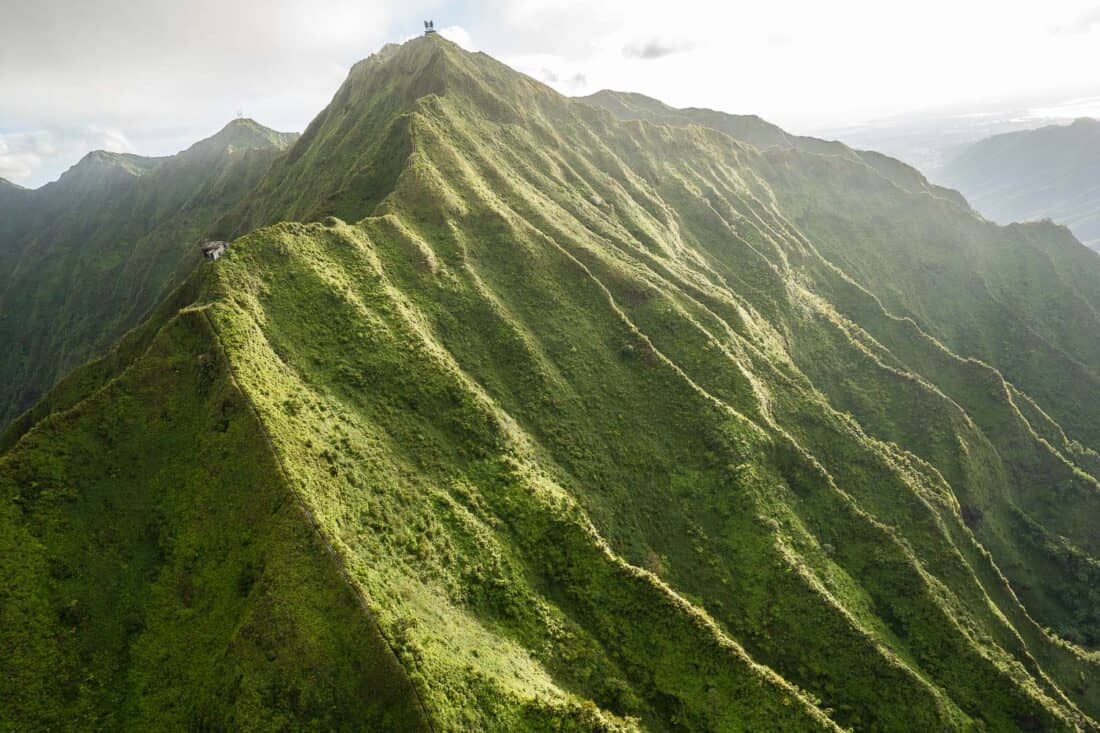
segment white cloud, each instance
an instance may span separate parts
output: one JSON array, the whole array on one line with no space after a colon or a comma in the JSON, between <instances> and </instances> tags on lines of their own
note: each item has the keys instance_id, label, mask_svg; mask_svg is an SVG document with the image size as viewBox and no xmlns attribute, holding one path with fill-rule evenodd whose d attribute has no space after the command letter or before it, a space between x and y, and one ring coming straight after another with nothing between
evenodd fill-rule
<instances>
[{"instance_id":1,"label":"white cloud","mask_svg":"<svg viewBox=\"0 0 1100 733\"><path fill-rule=\"evenodd\" d=\"M631 43L624 47L623 52L627 57L649 60L654 60L690 49L692 46L691 42L664 39L654 36L643 42L637 42Z\"/></svg>"},{"instance_id":2,"label":"white cloud","mask_svg":"<svg viewBox=\"0 0 1100 733\"><path fill-rule=\"evenodd\" d=\"M457 44L468 51L477 51L479 50L474 43L469 32L461 26L457 25L443 27L438 29L439 34Z\"/></svg>"},{"instance_id":3,"label":"white cloud","mask_svg":"<svg viewBox=\"0 0 1100 733\"><path fill-rule=\"evenodd\" d=\"M18 139L10 142L7 136L0 136L0 178L5 178L10 181L18 183L29 177L33 171L41 165L41 158L31 150L21 149Z\"/></svg>"},{"instance_id":4,"label":"white cloud","mask_svg":"<svg viewBox=\"0 0 1100 733\"><path fill-rule=\"evenodd\" d=\"M1052 26L1052 31L1057 34L1087 34L1095 30L1100 29L1100 4L1081 14L1069 23Z\"/></svg>"},{"instance_id":5,"label":"white cloud","mask_svg":"<svg viewBox=\"0 0 1100 733\"><path fill-rule=\"evenodd\" d=\"M1078 96L1100 88L1094 69L1100 67L1100 47L1090 35L1059 36L1047 30L1061 19L1087 19L1097 0L1049 0L1043 3L1005 3L999 0L929 0L919 4L885 3L878 0L773 0L767 3L717 4L703 0L679 0L675 4L605 0L589 19L586 6L572 0L538 0L512 12L511 26L490 37L473 27L486 51L500 55L547 80L570 78L572 70L584 69L588 92L604 87L645 92L677 106L706 106L741 113L755 113L797 131L808 131L932 107L965 104L977 106L1009 97ZM558 57L558 65L545 61L534 67L526 59ZM574 90L560 82L548 81L566 94Z\"/></svg>"}]
</instances>

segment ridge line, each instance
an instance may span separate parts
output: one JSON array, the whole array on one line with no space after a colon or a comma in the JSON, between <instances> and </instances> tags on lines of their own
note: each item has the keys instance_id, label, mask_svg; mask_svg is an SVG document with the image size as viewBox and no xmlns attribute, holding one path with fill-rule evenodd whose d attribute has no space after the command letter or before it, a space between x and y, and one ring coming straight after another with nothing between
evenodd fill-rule
<instances>
[{"instance_id":1,"label":"ridge line","mask_svg":"<svg viewBox=\"0 0 1100 733\"><path fill-rule=\"evenodd\" d=\"M276 447L259 410L251 396L236 376L236 372L216 325L210 317L208 306L190 311L201 316L210 329L218 350L226 365L230 381L244 397L249 410L257 423L260 434L274 459L278 473L285 484L295 503L334 564L341 578L352 593L361 609L383 641L387 650L404 674L429 733L438 733L434 722L416 684L395 650L374 613L370 608L363 593L354 582L340 556L325 535L322 528L300 494L296 491L284 464L282 455Z\"/></svg>"}]
</instances>

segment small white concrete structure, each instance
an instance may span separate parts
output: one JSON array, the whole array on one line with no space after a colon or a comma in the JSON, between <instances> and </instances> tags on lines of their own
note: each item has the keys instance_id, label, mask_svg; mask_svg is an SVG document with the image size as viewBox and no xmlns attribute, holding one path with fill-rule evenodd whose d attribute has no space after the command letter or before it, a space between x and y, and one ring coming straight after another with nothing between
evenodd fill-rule
<instances>
[{"instance_id":1,"label":"small white concrete structure","mask_svg":"<svg viewBox=\"0 0 1100 733\"><path fill-rule=\"evenodd\" d=\"M207 261L214 261L224 254L229 247L229 243L225 241L209 241L200 246L204 257Z\"/></svg>"}]
</instances>

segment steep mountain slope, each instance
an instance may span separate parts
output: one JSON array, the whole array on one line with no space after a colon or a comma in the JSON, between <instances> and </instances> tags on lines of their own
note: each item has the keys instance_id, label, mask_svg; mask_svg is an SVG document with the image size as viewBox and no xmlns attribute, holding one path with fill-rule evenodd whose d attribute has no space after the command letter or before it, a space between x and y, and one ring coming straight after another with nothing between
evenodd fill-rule
<instances>
[{"instance_id":1,"label":"steep mountain slope","mask_svg":"<svg viewBox=\"0 0 1100 733\"><path fill-rule=\"evenodd\" d=\"M733 115L713 110L698 108L677 109L640 94L604 90L577 100L607 110L621 120L641 120L678 126L697 125L721 131L738 140L763 150L793 148L806 152L843 157L869 165L879 174L902 188L919 193L928 193L966 206L966 202L958 192L931 184L915 169L897 160L873 151L854 150L839 142L804 136L792 135L754 115Z\"/></svg>"},{"instance_id":2,"label":"steep mountain slope","mask_svg":"<svg viewBox=\"0 0 1100 733\"><path fill-rule=\"evenodd\" d=\"M0 687L3 726L13 730L338 729L351 719L385 729L414 729L422 719L412 690L395 659L331 562L281 476L262 429L237 386L202 311L184 311L145 327L143 353L112 375L112 381L69 410L59 411L30 432L4 460L0 478L3 495L0 564L5 680Z\"/></svg>"},{"instance_id":3,"label":"steep mountain slope","mask_svg":"<svg viewBox=\"0 0 1100 733\"><path fill-rule=\"evenodd\" d=\"M271 131L250 120L236 120L212 137L173 157L151 158L98 151L89 154L56 182L34 191L20 190L6 197L0 189L0 342L6 345L0 356L0 426L24 409L60 377L107 348L185 277L198 259L198 240L211 223L235 205L256 183L273 160L295 137Z\"/></svg>"},{"instance_id":4,"label":"steep mountain slope","mask_svg":"<svg viewBox=\"0 0 1100 733\"><path fill-rule=\"evenodd\" d=\"M960 189L984 215L1001 222L1051 219L1070 228L1081 241L1091 248L1100 250L1100 120L1081 118L1068 125L1052 125L1033 130L996 135L969 146L945 167L939 176L946 184Z\"/></svg>"},{"instance_id":5,"label":"steep mountain slope","mask_svg":"<svg viewBox=\"0 0 1100 733\"><path fill-rule=\"evenodd\" d=\"M852 150L840 144L788 136L764 145L767 164L756 169L766 180L783 213L813 243L818 252L877 297L895 315L911 318L925 331L962 356L977 358L998 368L1091 449L1100 445L1100 401L1090 398L1100 386L1100 338L1100 300L1097 277L1100 272L1096 258L1059 227L1041 223L1000 228L978 220L959 195L929 184L918 172L900 162L872 152ZM699 124L737 136L741 118L710 111L664 109L658 116L646 114L654 106L637 104L626 111L607 102L607 92L588 99L626 119L647 119L680 126ZM882 178L911 195L902 195ZM822 153L808 158L803 152Z\"/></svg>"},{"instance_id":6,"label":"steep mountain slope","mask_svg":"<svg viewBox=\"0 0 1100 733\"><path fill-rule=\"evenodd\" d=\"M1099 443L1077 425L1067 434L1057 414L991 364L959 357L936 331L957 324L924 293L909 296L934 314L918 322L863 282L870 275L842 260L841 238L864 231L849 256L882 247L875 286L890 292L910 276L890 234L933 226L976 278L1002 272L988 239L1012 257L1048 253L1054 304L1095 301L1097 271L1064 272L1079 244L1052 227L1000 229L936 192L904 187L861 157L782 147L763 152L712 128L622 121L435 36L389 48L356 66L330 106L219 227L248 232L215 264L205 265L110 355L67 378L0 440L1 538L13 552L0 592L7 639L27 660L0 659L0 699L19 701L19 721L127 710L117 726L136 729L150 720L143 689L183 690L168 709L206 725L296 728L339 718L351 729L388 714L438 730L1100 730L1100 536ZM195 631L204 649L179 681L150 681L151 660L186 658L189 643L167 619L218 619ZM228 642L253 609L283 608L286 632ZM1055 316L1022 297L1001 305L1015 320L987 321L1006 340L1016 323ZM53 694L51 669L96 676L89 693ZM98 573L130 589L125 616L103 606ZM231 667L249 681L213 702L197 680L232 680ZM89 546L105 546L104 571L68 574ZM1085 414L1098 408L1087 381L1059 384ZM348 664L384 694L349 695ZM81 504L125 508L107 531ZM1061 375L1053 347L1033 353L1034 369ZM308 698L306 680L318 673L335 688ZM338 577L364 603L350 613ZM314 603L346 609L325 624ZM254 690L303 690L286 696L244 693ZM283 209L304 222L274 223ZM207 493L211 473L226 489Z\"/></svg>"}]
</instances>

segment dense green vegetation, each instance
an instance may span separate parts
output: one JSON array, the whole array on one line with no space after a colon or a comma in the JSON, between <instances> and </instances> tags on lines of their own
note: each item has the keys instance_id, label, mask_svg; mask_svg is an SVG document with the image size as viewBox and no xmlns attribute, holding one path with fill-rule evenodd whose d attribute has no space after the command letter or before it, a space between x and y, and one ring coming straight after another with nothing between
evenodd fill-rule
<instances>
[{"instance_id":1,"label":"dense green vegetation","mask_svg":"<svg viewBox=\"0 0 1100 733\"><path fill-rule=\"evenodd\" d=\"M187 276L200 257L198 247L207 228L252 189L276 157L296 136L272 131L248 119L235 120L217 134L176 155L161 159L97 151L89 154L58 180L37 190L24 190L0 181L0 344L0 427L29 406L59 378L92 357L101 354Z\"/></svg>"},{"instance_id":2,"label":"dense green vegetation","mask_svg":"<svg viewBox=\"0 0 1100 733\"><path fill-rule=\"evenodd\" d=\"M0 686L4 728L13 730L358 729L364 720L386 727L412 727L420 718L415 697L395 659L331 561L284 480L246 398L239 392L202 310L183 311L157 330L146 351L108 384L68 410L60 410L36 426L4 460L0 475L4 532L0 534L3 613L4 682Z\"/></svg>"},{"instance_id":3,"label":"dense green vegetation","mask_svg":"<svg viewBox=\"0 0 1100 733\"><path fill-rule=\"evenodd\" d=\"M1068 125L1050 125L1034 130L997 135L980 141L966 148L944 168L940 176L944 182L961 190L980 212L993 219L1001 222L1049 219L1068 226L1083 243L1100 251L1100 119L1081 118Z\"/></svg>"},{"instance_id":4,"label":"dense green vegetation","mask_svg":"<svg viewBox=\"0 0 1100 733\"><path fill-rule=\"evenodd\" d=\"M898 162L822 142L742 143L717 113L649 117L638 99L614 112L566 98L484 56L427 36L362 61L321 116L216 229L244 233L218 263L202 266L111 353L73 373L0 437L0 645L0 707L9 726L172 728L522 730L1097 730L1100 717L1100 467L1094 321L1061 319L1098 313L1100 272L1070 235L1052 226L996 227Z\"/></svg>"},{"instance_id":5,"label":"dense green vegetation","mask_svg":"<svg viewBox=\"0 0 1100 733\"><path fill-rule=\"evenodd\" d=\"M605 109L621 120L642 120L674 126L696 125L717 130L763 151L789 149L841 158L850 163L862 163L874 169L877 174L902 188L918 193L926 193L953 201L965 207L967 202L958 192L931 184L915 169L897 160L873 151L854 150L839 142L789 134L780 128L754 115L734 115L702 108L677 109L640 94L604 90L577 100L586 104Z\"/></svg>"}]
</instances>

